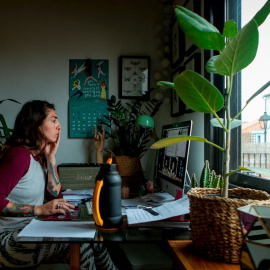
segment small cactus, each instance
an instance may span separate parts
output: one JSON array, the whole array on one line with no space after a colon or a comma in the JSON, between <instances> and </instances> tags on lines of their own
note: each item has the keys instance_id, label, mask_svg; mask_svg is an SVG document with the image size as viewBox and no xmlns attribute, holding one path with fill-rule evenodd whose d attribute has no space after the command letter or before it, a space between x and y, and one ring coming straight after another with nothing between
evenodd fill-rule
<instances>
[{"instance_id":1,"label":"small cactus","mask_svg":"<svg viewBox=\"0 0 270 270\"><path fill-rule=\"evenodd\" d=\"M208 186L210 173L209 161L207 159L204 164L204 166L201 174L200 181L200 187L203 188Z\"/></svg>"},{"instance_id":2,"label":"small cactus","mask_svg":"<svg viewBox=\"0 0 270 270\"><path fill-rule=\"evenodd\" d=\"M195 173L192 174L191 183L191 187L194 188L198 186L197 178L196 177Z\"/></svg>"},{"instance_id":3,"label":"small cactus","mask_svg":"<svg viewBox=\"0 0 270 270\"><path fill-rule=\"evenodd\" d=\"M213 169L211 172L209 185L208 186L209 188L213 188L213 184L216 177L216 173Z\"/></svg>"}]
</instances>

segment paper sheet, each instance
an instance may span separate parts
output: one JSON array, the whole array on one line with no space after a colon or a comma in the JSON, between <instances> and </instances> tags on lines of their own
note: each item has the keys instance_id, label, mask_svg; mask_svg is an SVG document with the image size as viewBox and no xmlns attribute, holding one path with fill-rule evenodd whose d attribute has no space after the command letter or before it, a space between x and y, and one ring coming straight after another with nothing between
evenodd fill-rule
<instances>
[{"instance_id":1,"label":"paper sheet","mask_svg":"<svg viewBox=\"0 0 270 270\"><path fill-rule=\"evenodd\" d=\"M42 221L34 219L18 234L18 237L46 237L69 238L93 238L95 234L96 230L95 225L93 221L84 222L68 221Z\"/></svg>"},{"instance_id":2,"label":"paper sheet","mask_svg":"<svg viewBox=\"0 0 270 270\"><path fill-rule=\"evenodd\" d=\"M154 211L159 213L159 215L155 216L144 210L140 209L127 209L126 212L127 212L128 224L135 224L154 221L162 220L168 218L181 215L188 214L189 212L189 201L188 197L184 197L184 198L171 202L166 203L161 206L153 208Z\"/></svg>"}]
</instances>

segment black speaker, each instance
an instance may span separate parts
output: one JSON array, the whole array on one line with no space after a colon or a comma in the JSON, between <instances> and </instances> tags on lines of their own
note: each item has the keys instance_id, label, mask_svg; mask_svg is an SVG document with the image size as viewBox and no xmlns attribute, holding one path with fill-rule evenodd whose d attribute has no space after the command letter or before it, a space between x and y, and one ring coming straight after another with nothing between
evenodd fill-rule
<instances>
[{"instance_id":1,"label":"black speaker","mask_svg":"<svg viewBox=\"0 0 270 270\"><path fill-rule=\"evenodd\" d=\"M62 187L63 190L69 189L73 190L86 189L94 189L95 185L95 179L99 171L100 167L100 165L93 163L62 163L57 166L58 173L59 177Z\"/></svg>"}]
</instances>

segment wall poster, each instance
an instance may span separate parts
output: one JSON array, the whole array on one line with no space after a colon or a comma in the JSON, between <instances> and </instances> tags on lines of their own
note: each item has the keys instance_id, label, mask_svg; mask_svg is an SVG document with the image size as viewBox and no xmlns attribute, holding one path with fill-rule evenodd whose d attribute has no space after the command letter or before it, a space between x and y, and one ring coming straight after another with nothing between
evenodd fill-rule
<instances>
[{"instance_id":1,"label":"wall poster","mask_svg":"<svg viewBox=\"0 0 270 270\"><path fill-rule=\"evenodd\" d=\"M94 138L94 128L99 126L99 122L101 119L105 121L104 115L109 115L107 101L109 97L109 60L99 59L70 59L69 62L69 138Z\"/></svg>"}]
</instances>

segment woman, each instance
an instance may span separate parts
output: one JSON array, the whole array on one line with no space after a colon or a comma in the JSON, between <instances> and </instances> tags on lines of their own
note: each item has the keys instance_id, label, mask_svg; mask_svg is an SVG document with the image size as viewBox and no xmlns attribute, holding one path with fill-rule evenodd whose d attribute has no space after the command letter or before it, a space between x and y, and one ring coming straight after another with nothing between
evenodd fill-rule
<instances>
[{"instance_id":1,"label":"woman","mask_svg":"<svg viewBox=\"0 0 270 270\"><path fill-rule=\"evenodd\" d=\"M17 116L12 136L7 140L0 153L0 248L0 268L20 268L33 267L45 262L56 262L69 263L69 244L26 244L18 243L17 238L17 234L36 216L44 215L63 214L67 212L71 212L74 206L62 198L61 187L56 168L56 162L55 157L60 141L61 126L53 105L45 101L35 100L25 104ZM94 269L98 268L107 269L116 269L105 247L101 243L81 244L81 266L85 269ZM44 195L47 202L44 204Z\"/></svg>"}]
</instances>

